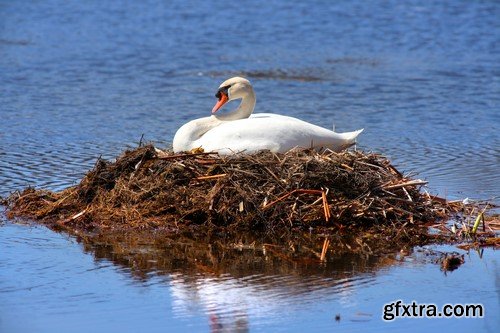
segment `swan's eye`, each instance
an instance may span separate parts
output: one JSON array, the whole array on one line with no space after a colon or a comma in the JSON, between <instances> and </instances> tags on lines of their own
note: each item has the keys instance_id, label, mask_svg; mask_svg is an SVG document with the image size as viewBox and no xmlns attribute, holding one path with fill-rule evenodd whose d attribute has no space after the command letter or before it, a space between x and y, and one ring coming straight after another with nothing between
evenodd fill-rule
<instances>
[{"instance_id":1,"label":"swan's eye","mask_svg":"<svg viewBox=\"0 0 500 333\"><path fill-rule=\"evenodd\" d=\"M227 97L228 95L228 91L230 87L231 86L225 86L220 88L219 88L216 94L215 93L215 97L216 97L220 100L222 98L222 94L226 95Z\"/></svg>"}]
</instances>

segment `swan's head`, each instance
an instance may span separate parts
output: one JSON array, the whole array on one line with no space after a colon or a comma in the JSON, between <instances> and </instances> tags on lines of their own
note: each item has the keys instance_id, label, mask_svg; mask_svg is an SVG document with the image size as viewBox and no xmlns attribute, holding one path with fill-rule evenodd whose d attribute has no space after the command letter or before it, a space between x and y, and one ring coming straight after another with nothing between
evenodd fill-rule
<instances>
[{"instance_id":1,"label":"swan's head","mask_svg":"<svg viewBox=\"0 0 500 333\"><path fill-rule=\"evenodd\" d=\"M234 77L225 81L220 85L218 90L215 96L218 100L212 111L212 114L216 112L225 104L230 101L243 98L254 91L250 83L247 79L240 77Z\"/></svg>"}]
</instances>

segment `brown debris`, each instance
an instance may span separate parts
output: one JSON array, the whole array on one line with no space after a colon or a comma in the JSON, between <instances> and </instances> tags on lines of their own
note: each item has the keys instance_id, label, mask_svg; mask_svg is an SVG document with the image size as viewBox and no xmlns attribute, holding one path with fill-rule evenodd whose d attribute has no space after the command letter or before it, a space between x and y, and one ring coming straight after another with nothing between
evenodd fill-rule
<instances>
[{"instance_id":1,"label":"brown debris","mask_svg":"<svg viewBox=\"0 0 500 333\"><path fill-rule=\"evenodd\" d=\"M441 259L441 269L445 272L450 272L457 269L458 268L464 263L464 255L460 255L456 253L446 253Z\"/></svg>"},{"instance_id":2,"label":"brown debris","mask_svg":"<svg viewBox=\"0 0 500 333\"><path fill-rule=\"evenodd\" d=\"M293 150L284 154L265 152L249 155L218 156L212 153L178 154L161 151L150 145L124 152L114 163L98 160L94 168L86 174L79 184L59 192L29 189L11 195L7 200L7 217L27 217L52 225L58 225L74 230L158 230L177 231L186 227L199 226L229 230L257 230L273 233L295 230L309 230L310 226L323 233L326 228L364 227L387 225L398 229L404 225L412 225L445 217L464 208L458 204L450 205L445 199L433 197L419 190L425 181L406 178L382 155L352 151L319 153L309 150ZM398 230L397 234L407 232Z\"/></svg>"}]
</instances>

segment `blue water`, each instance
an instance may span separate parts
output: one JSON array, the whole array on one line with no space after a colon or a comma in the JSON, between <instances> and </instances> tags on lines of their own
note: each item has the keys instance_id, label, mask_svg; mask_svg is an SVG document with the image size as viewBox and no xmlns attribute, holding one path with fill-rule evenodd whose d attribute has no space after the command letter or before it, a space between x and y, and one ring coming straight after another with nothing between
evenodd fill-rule
<instances>
[{"instance_id":1,"label":"blue water","mask_svg":"<svg viewBox=\"0 0 500 333\"><path fill-rule=\"evenodd\" d=\"M395 1L373 2L337 1L146 1L136 2L104 1L0 1L0 196L29 185L56 190L75 184L100 156L111 158L143 137L167 148L178 126L191 119L208 115L215 101L213 96L219 83L233 75L247 75L257 92L257 112L273 112L295 116L330 129L334 121L339 132L364 128L357 148L385 153L402 169L429 181L429 191L453 199L498 199L500 184L500 23L500 4L495 1ZM317 292L307 273L292 279L293 273L273 271L276 281L259 280L246 287L243 276L234 276L233 270L209 281L193 272L159 272L153 267L145 272L147 279L135 280L126 267L82 249L73 239L42 228L13 224L0 215L0 332L105 331L207 331L220 320L229 331L247 327L252 331L406 330L413 331L448 328L460 331L492 331L498 324L499 302L498 253L487 249L481 259L473 253L462 268L445 276L436 264L416 259L367 273L353 269L351 287L327 287ZM398 298L443 304L447 302L483 302L487 307L486 319L434 320L406 319L387 324L380 320L382 304ZM224 294L226 289L249 304L247 308L213 295ZM368 323L357 312L373 314ZM286 292L275 286L281 283L290 286ZM342 314L339 324L333 319L336 313ZM288 290L303 290L297 295Z\"/></svg>"}]
</instances>

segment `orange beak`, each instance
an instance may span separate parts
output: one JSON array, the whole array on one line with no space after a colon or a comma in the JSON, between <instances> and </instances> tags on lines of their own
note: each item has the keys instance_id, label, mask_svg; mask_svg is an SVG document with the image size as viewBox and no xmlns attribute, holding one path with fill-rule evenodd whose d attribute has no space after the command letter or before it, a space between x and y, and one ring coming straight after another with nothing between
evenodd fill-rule
<instances>
[{"instance_id":1,"label":"orange beak","mask_svg":"<svg viewBox=\"0 0 500 333\"><path fill-rule=\"evenodd\" d=\"M215 105L212 110L212 113L214 113L218 111L228 100L228 96L222 92L221 91L221 96L220 98Z\"/></svg>"}]
</instances>

